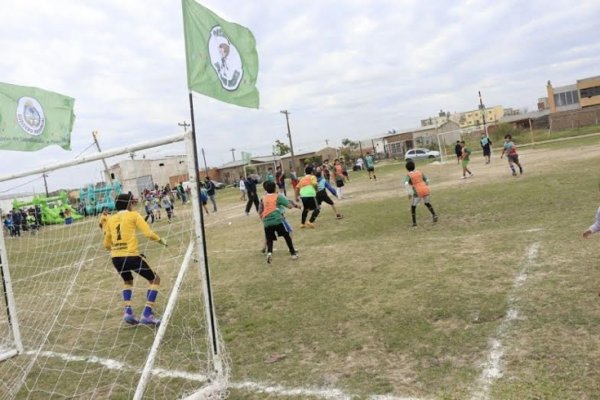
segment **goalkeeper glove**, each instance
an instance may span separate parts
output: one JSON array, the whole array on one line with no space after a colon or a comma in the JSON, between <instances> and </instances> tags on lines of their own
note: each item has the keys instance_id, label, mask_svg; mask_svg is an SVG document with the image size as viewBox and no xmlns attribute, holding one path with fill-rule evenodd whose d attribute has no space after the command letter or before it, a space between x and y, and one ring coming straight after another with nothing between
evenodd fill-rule
<instances>
[{"instance_id":1,"label":"goalkeeper glove","mask_svg":"<svg viewBox=\"0 0 600 400\"><path fill-rule=\"evenodd\" d=\"M166 247L168 246L168 245L165 239L164 238L160 238L159 243Z\"/></svg>"}]
</instances>

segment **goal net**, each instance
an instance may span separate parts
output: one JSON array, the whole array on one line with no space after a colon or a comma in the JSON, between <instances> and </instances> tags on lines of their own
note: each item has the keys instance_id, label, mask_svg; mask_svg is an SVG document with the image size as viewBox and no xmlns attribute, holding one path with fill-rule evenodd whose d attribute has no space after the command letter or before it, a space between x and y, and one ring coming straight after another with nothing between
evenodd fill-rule
<instances>
[{"instance_id":1,"label":"goal net","mask_svg":"<svg viewBox=\"0 0 600 400\"><path fill-rule=\"evenodd\" d=\"M74 161L10 177L0 178L0 191L8 190L45 173L50 181L69 183L75 177L97 174L102 158L110 165L118 163L134 151L167 149L184 141L192 192L191 201L184 204L176 198L173 216L170 221L164 208L151 225L152 230L168 242L167 248L138 234L139 247L151 267L161 278L154 310L162 320L160 326L124 323L123 280L112 265L110 254L102 245L103 233L99 225L99 215L80 216L74 203L72 213L59 213L67 206L58 199L44 205L45 212L62 214L59 223L38 226L33 219L17 233L5 227L0 234L0 269L2 281L0 303L0 399L83 399L100 398L139 399L225 398L229 373L224 348L217 329L204 254L202 227L195 186L196 172L193 147L189 133L100 153ZM139 317L145 304L149 282L135 273L131 306ZM26 212L37 209L32 202L17 203ZM138 210L145 217L144 201L139 201ZM162 188L169 182L154 182Z\"/></svg>"}]
</instances>

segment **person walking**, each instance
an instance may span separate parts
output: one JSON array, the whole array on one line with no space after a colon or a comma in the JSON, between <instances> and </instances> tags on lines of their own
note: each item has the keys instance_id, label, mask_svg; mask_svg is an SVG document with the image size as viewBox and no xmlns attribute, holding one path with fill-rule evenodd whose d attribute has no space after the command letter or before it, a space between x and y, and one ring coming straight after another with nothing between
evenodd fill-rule
<instances>
[{"instance_id":1,"label":"person walking","mask_svg":"<svg viewBox=\"0 0 600 400\"><path fill-rule=\"evenodd\" d=\"M210 177L207 176L204 183L209 199L211 202L213 206L213 212L217 212L216 195L216 188L215 183L211 181Z\"/></svg>"},{"instance_id":2,"label":"person walking","mask_svg":"<svg viewBox=\"0 0 600 400\"><path fill-rule=\"evenodd\" d=\"M239 182L240 198L241 201L246 201L246 190L243 176L240 176Z\"/></svg>"},{"instance_id":3,"label":"person walking","mask_svg":"<svg viewBox=\"0 0 600 400\"><path fill-rule=\"evenodd\" d=\"M468 147L466 147L465 141L461 141L460 143L462 151L462 178L460 179L466 179L466 174L468 173L470 177L474 174L469 170L468 165L470 162L470 156L472 152L472 150Z\"/></svg>"},{"instance_id":4,"label":"person walking","mask_svg":"<svg viewBox=\"0 0 600 400\"><path fill-rule=\"evenodd\" d=\"M257 185L258 181L249 175L244 181L244 183L246 190L247 198L248 198L245 209L245 214L248 216L253 203L257 212L259 211L259 201L257 193Z\"/></svg>"},{"instance_id":5,"label":"person walking","mask_svg":"<svg viewBox=\"0 0 600 400\"><path fill-rule=\"evenodd\" d=\"M457 164L460 164L462 157L462 147L459 139L458 141L457 139L454 150L457 158Z\"/></svg>"},{"instance_id":6,"label":"person walking","mask_svg":"<svg viewBox=\"0 0 600 400\"><path fill-rule=\"evenodd\" d=\"M492 140L484 133L481 134L480 144L482 148L485 161L485 165L490 163L491 151Z\"/></svg>"}]
</instances>

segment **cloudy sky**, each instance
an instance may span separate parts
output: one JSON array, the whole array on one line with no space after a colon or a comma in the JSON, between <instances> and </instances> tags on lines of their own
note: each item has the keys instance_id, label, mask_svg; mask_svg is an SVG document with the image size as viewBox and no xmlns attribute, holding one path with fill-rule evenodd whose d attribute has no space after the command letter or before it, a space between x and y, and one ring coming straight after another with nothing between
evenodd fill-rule
<instances>
[{"instance_id":1,"label":"cloudy sky","mask_svg":"<svg viewBox=\"0 0 600 400\"><path fill-rule=\"evenodd\" d=\"M231 1L205 0L200 2L225 19L247 26L256 37L260 68L257 86L261 96L261 109L247 109L223 103L201 95L194 95L198 138L206 153L209 166L217 166L232 160L232 147L238 160L242 150L257 155L269 154L275 139L286 141L285 117L279 111L288 109L296 152L340 144L342 138L367 139L389 131L417 127L420 120L443 109L453 112L477 109L479 89L486 105L535 109L538 97L544 96L547 79L557 86L574 83L577 79L600 75L600 2L596 0L566 1L539 0L525 1L315 0ZM31 154L0 150L0 176L93 153L91 131L98 129L103 150L182 132L177 123L190 120L187 90L181 4L179 0L89 0L36 0L20 1L0 0L0 81L20 85L35 86L74 97L76 118L72 138L72 152L53 146ZM99 176L93 172L69 181L75 184L98 180ZM49 180L50 190L56 189L65 183ZM3 182L0 192L8 188Z\"/></svg>"}]
</instances>

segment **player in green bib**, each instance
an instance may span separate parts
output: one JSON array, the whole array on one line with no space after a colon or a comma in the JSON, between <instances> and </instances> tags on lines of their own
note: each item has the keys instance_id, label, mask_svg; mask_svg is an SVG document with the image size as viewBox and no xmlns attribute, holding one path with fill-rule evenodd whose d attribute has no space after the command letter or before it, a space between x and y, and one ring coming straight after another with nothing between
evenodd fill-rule
<instances>
[{"instance_id":1,"label":"player in green bib","mask_svg":"<svg viewBox=\"0 0 600 400\"><path fill-rule=\"evenodd\" d=\"M473 173L468 169L468 165L470 161L470 156L472 152L472 150L468 147L466 147L465 141L461 141L460 144L461 144L462 152L461 156L462 158L462 171L463 171L461 179L465 179L468 172L469 176L473 176Z\"/></svg>"}]
</instances>

